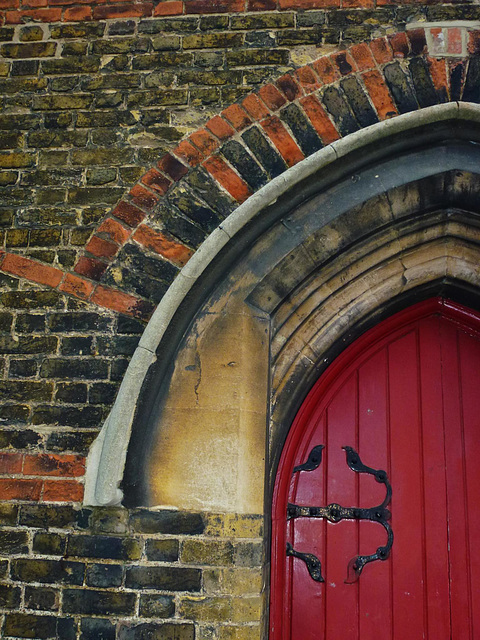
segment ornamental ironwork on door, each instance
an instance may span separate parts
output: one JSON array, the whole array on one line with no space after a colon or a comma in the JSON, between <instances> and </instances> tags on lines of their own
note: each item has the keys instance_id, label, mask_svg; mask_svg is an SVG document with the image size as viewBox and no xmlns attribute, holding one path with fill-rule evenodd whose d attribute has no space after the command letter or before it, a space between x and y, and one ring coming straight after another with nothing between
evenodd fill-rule
<instances>
[{"instance_id":1,"label":"ornamental ironwork on door","mask_svg":"<svg viewBox=\"0 0 480 640\"><path fill-rule=\"evenodd\" d=\"M348 564L346 583L350 584L358 580L366 564L379 560L384 561L389 557L394 539L393 530L389 523L391 515L387 507L390 503L392 495L392 490L387 473L383 470L371 468L363 464L358 453L351 446L344 446L348 467L355 472L372 475L378 483L384 484L386 488L386 496L381 504L370 508L345 507L333 502L326 506L304 506L289 503L287 507L287 520L298 518L323 518L333 523L337 523L343 520L367 520L376 522L383 526L387 533L387 545L379 546L374 553L367 555L358 555L352 558ZM297 552L288 541L286 551L288 556L292 556L305 562L311 578L319 583L325 581L322 575L321 562L314 554ZM293 468L293 474L304 471L311 472L318 468L321 462L324 445L316 445L311 451L306 462Z\"/></svg>"}]
</instances>

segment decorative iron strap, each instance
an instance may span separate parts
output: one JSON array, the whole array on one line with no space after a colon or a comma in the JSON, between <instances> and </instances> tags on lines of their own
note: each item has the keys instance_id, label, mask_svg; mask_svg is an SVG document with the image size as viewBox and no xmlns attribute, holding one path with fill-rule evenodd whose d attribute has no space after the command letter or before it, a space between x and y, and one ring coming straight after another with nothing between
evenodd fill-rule
<instances>
[{"instance_id":1,"label":"decorative iron strap","mask_svg":"<svg viewBox=\"0 0 480 640\"><path fill-rule=\"evenodd\" d=\"M378 547L375 553L368 555L358 555L351 559L348 565L346 584L357 581L365 565L376 560L384 561L388 558L393 544L393 531L388 521L391 517L390 511L386 508L390 503L392 495L392 490L386 471L374 469L363 464L358 453L351 447L345 446L347 466L357 473L364 473L374 476L375 480L386 486L386 495L384 500L380 505L371 508L343 507L335 502L323 507L288 504L287 509L287 520L301 517L322 518L334 523L347 519L352 520L369 520L381 524L387 532L387 541L386 545ZM291 544L287 542L287 555L296 557L304 561L311 576L315 581L324 582L321 572L321 564L319 559L313 554L299 552L293 549ZM321 462L323 445L318 445L310 452L307 462L294 468L293 473L301 471L311 471L317 468Z\"/></svg>"}]
</instances>

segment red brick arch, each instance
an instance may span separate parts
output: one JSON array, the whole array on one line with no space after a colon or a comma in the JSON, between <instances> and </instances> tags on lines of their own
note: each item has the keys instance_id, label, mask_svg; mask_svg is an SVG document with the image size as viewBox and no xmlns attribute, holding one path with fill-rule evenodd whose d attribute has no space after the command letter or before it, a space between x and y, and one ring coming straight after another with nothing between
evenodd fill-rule
<instances>
[{"instance_id":1,"label":"red brick arch","mask_svg":"<svg viewBox=\"0 0 480 640\"><path fill-rule=\"evenodd\" d=\"M0 253L0 270L40 284L51 286L64 293L125 314L147 319L158 301L133 294L109 278L121 259L118 252L131 241L163 258L170 271L168 276L170 283L194 252L194 247L163 228L162 204L199 167L207 174L226 204L224 210L216 212L218 222L276 174L280 165L287 169L317 150L354 131L405 112L453 100L480 101L480 91L477 80L479 31L468 31L468 51L464 57L450 56L447 50L439 57L430 54L427 43L432 41L433 28L428 39L424 29L416 29L352 46L346 50L326 55L287 74L225 109L183 140L149 169L105 218L91 236L71 273L15 254ZM261 137L262 144L255 149L248 142L248 133ZM237 162L231 158L232 142L241 159ZM455 46L455 27L446 41Z\"/></svg>"}]
</instances>

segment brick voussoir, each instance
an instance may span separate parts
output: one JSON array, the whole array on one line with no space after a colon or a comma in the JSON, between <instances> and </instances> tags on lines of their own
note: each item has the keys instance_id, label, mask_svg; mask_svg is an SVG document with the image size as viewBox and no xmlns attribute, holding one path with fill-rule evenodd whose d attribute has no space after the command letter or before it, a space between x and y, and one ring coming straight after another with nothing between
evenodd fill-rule
<instances>
[{"instance_id":1,"label":"brick voussoir","mask_svg":"<svg viewBox=\"0 0 480 640\"><path fill-rule=\"evenodd\" d=\"M221 187L222 187L236 200L240 203L245 201L252 193L247 185L244 181L228 163L218 155L208 158L203 164L204 167Z\"/></svg>"}]
</instances>

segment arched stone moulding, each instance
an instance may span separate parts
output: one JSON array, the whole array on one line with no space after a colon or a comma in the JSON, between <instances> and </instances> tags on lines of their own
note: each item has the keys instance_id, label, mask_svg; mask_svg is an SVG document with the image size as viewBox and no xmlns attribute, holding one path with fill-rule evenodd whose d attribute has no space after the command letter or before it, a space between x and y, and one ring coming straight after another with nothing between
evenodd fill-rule
<instances>
[{"instance_id":1,"label":"arched stone moulding","mask_svg":"<svg viewBox=\"0 0 480 640\"><path fill-rule=\"evenodd\" d=\"M330 144L276 178L237 208L208 238L183 269L153 314L125 377L116 403L89 456L86 501L91 504L116 504L122 500L121 483L134 416L138 412L129 470L139 464L138 451L143 452L148 489L133 499L155 505L255 513L263 513L264 472L272 473L290 416L341 341L376 318L415 298L417 291L440 293L452 286L462 296L479 286L478 215L476 202L479 191L477 146L467 144L478 137L480 108L474 104L452 103L430 107L373 125ZM144 442L138 425L147 417L162 424ZM237 359L229 360L232 344L237 346L241 369L236 376ZM201 365L206 365L205 377L215 392L203 391ZM227 367L225 388L218 377L218 366ZM130 492L137 479L123 479ZM253 370L248 370L249 354L255 354ZM162 376L155 374L155 367L165 367ZM176 335L175 350L170 352L172 337ZM149 379L140 390L150 368Z\"/></svg>"}]
</instances>

